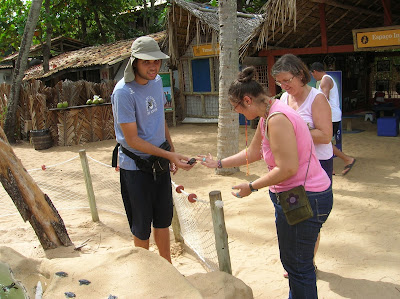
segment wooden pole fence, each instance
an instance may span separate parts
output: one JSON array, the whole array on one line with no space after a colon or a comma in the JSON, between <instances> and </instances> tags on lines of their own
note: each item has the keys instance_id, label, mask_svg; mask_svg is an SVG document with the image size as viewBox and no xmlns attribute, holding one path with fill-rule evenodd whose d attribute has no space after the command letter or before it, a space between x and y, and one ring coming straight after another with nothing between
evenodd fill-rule
<instances>
[{"instance_id":1,"label":"wooden pole fence","mask_svg":"<svg viewBox=\"0 0 400 299\"><path fill-rule=\"evenodd\" d=\"M90 211L91 209L92 220L95 222L99 221L98 211L97 210L95 198L89 167L85 149L83 149L79 151L79 153L81 162L85 181L87 193L89 201Z\"/></svg>"},{"instance_id":2,"label":"wooden pole fence","mask_svg":"<svg viewBox=\"0 0 400 299\"><path fill-rule=\"evenodd\" d=\"M227 273L232 274L231 264L229 250L228 241L228 237L225 225L223 208L216 205L216 201L222 201L221 192L219 191L213 191L209 193L209 194L213 223L216 244L216 248L218 257L219 266L219 270Z\"/></svg>"}]
</instances>

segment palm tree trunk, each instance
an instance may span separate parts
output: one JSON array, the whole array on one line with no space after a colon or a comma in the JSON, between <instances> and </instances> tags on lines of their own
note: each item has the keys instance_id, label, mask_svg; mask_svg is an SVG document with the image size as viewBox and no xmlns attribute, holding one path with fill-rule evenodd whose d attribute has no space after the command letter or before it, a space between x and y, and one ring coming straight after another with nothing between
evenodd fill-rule
<instances>
[{"instance_id":1,"label":"palm tree trunk","mask_svg":"<svg viewBox=\"0 0 400 299\"><path fill-rule=\"evenodd\" d=\"M238 143L239 131L238 114L234 112L228 98L228 90L231 83L235 78L238 72L238 67L237 22L237 5L236 1L226 0L219 0L219 13L220 35L219 39L220 45L220 63L219 98L218 140L217 147L217 158L222 159L238 152ZM217 174L231 174L240 170L238 168L223 168L217 170Z\"/></svg>"},{"instance_id":2,"label":"palm tree trunk","mask_svg":"<svg viewBox=\"0 0 400 299\"><path fill-rule=\"evenodd\" d=\"M72 245L63 221L48 196L42 192L34 180L27 172L18 158L17 158L8 142L3 130L0 128L0 181L3 186L13 201L24 221L29 221L44 249L52 249L62 245L67 246Z\"/></svg>"},{"instance_id":3,"label":"palm tree trunk","mask_svg":"<svg viewBox=\"0 0 400 299\"><path fill-rule=\"evenodd\" d=\"M49 70L49 63L51 52L51 45L52 27L51 23L47 18L46 25L46 38L45 42L43 46L43 70L46 74ZM50 16L51 11L50 10L50 0L45 0L44 2L46 14L48 16Z\"/></svg>"},{"instance_id":4,"label":"palm tree trunk","mask_svg":"<svg viewBox=\"0 0 400 299\"><path fill-rule=\"evenodd\" d=\"M13 73L13 79L11 88L10 92L10 96L9 100L7 104L7 112L4 127L4 131L10 143L15 143L16 141L14 134L15 133L16 119L16 114L19 101L21 83L24 76L24 73L27 67L27 61L33 36L35 29L39 16L42 3L42 0L32 0L29 15L25 27L23 36L21 42L19 53Z\"/></svg>"}]
</instances>

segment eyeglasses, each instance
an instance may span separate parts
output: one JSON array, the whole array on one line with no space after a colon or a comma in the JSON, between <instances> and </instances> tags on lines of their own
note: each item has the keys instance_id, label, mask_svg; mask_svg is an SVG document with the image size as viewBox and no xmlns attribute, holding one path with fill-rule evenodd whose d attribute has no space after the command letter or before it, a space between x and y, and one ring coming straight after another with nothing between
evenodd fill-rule
<instances>
[{"instance_id":1,"label":"eyeglasses","mask_svg":"<svg viewBox=\"0 0 400 299\"><path fill-rule=\"evenodd\" d=\"M234 111L236 111L237 107L242 103L242 100L238 102L234 107Z\"/></svg>"},{"instance_id":2,"label":"eyeglasses","mask_svg":"<svg viewBox=\"0 0 400 299\"><path fill-rule=\"evenodd\" d=\"M276 81L275 80L276 85L280 86L281 87L283 85L289 85L291 83L295 76L293 76L293 77L287 80L283 80L282 82Z\"/></svg>"}]
</instances>

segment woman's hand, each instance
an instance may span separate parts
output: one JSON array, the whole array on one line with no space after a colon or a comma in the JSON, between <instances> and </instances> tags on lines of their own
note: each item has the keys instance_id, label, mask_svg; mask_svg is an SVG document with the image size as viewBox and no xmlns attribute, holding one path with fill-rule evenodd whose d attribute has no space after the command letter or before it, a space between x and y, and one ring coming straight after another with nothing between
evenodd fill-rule
<instances>
[{"instance_id":1,"label":"woman's hand","mask_svg":"<svg viewBox=\"0 0 400 299\"><path fill-rule=\"evenodd\" d=\"M198 155L196 160L200 162L201 162L201 164L209 168L217 168L218 166L218 161L213 160L213 158L211 154L210 153L206 156L207 155Z\"/></svg>"},{"instance_id":2,"label":"woman's hand","mask_svg":"<svg viewBox=\"0 0 400 299\"><path fill-rule=\"evenodd\" d=\"M246 197L252 193L251 189L250 191L249 183L242 183L240 184L232 187L232 189L240 190L237 192L232 192L232 196L233 195L238 198Z\"/></svg>"}]
</instances>

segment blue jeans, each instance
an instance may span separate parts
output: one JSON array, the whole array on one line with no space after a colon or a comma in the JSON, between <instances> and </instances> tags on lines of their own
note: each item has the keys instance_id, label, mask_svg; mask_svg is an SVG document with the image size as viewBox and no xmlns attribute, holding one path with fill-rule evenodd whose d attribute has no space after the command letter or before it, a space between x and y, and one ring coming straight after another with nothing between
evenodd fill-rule
<instances>
[{"instance_id":1,"label":"blue jeans","mask_svg":"<svg viewBox=\"0 0 400 299\"><path fill-rule=\"evenodd\" d=\"M307 192L311 207L314 213L313 217L295 225L289 225L286 219L281 206L277 202L276 195L270 191L270 196L275 208L276 225L280 254L280 258L284 268L288 272L290 289L289 294L289 299L317 298L316 274L313 262L315 244L322 225L327 219L331 211L333 203L333 196L331 186L323 192Z\"/></svg>"}]
</instances>

